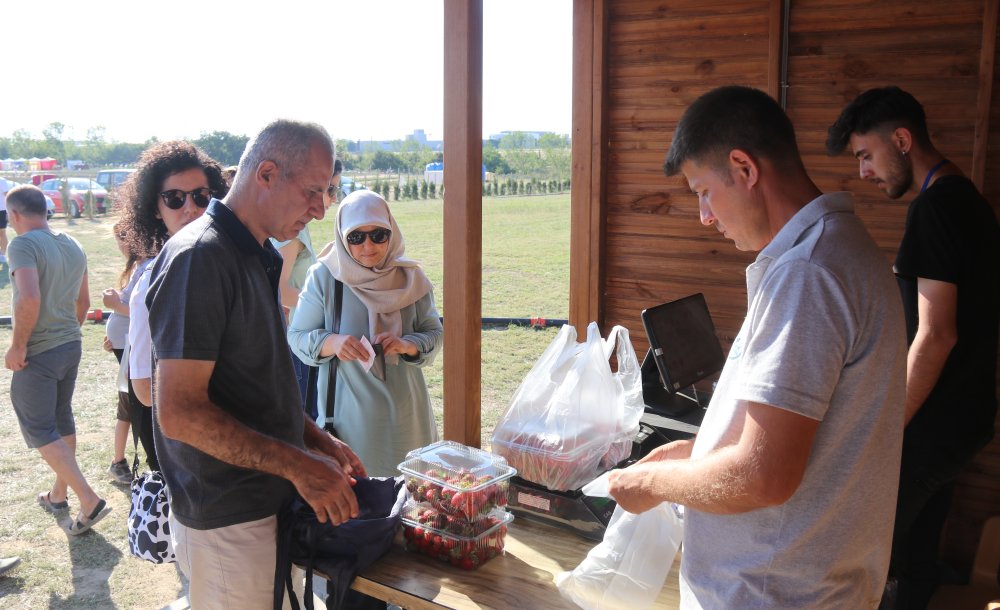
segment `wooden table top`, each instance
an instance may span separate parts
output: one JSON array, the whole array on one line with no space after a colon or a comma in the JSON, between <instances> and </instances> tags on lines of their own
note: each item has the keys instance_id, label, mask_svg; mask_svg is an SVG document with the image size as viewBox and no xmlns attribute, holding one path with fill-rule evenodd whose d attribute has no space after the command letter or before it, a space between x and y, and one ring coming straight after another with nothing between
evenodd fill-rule
<instances>
[{"instance_id":1,"label":"wooden table top","mask_svg":"<svg viewBox=\"0 0 1000 610\"><path fill-rule=\"evenodd\" d=\"M488 561L476 570L466 571L415 552L407 552L402 548L400 535L390 552L354 580L351 588L410 610L451 608L457 610L486 608L495 610L544 608L549 609L572 609L578 607L560 595L553 579L561 572L573 570L596 543L561 529L518 517L509 527L505 543L506 554ZM679 555L672 566L665 585L654 607L661 610L673 610L679 607L678 575Z\"/></svg>"}]
</instances>

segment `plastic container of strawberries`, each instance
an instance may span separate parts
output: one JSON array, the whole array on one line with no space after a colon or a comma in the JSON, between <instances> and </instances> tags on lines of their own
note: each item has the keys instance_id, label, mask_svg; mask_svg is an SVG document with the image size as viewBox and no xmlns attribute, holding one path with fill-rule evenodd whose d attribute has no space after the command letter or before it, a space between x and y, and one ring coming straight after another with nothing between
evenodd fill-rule
<instances>
[{"instance_id":1,"label":"plastic container of strawberries","mask_svg":"<svg viewBox=\"0 0 1000 610\"><path fill-rule=\"evenodd\" d=\"M504 458L476 448L469 447L453 441L441 441L410 452L398 468L404 475L411 499L415 502L423 502L441 513L462 518L469 522L477 521L498 508L503 509L507 504L509 481L517 472Z\"/></svg>"},{"instance_id":2,"label":"plastic container of strawberries","mask_svg":"<svg viewBox=\"0 0 1000 610\"><path fill-rule=\"evenodd\" d=\"M501 509L497 509L472 522L456 516L443 513L425 503L420 503L410 500L404 506L401 515L407 550L421 553L466 570L473 570L494 557L504 554L504 545L508 525L513 519L513 515Z\"/></svg>"}]
</instances>

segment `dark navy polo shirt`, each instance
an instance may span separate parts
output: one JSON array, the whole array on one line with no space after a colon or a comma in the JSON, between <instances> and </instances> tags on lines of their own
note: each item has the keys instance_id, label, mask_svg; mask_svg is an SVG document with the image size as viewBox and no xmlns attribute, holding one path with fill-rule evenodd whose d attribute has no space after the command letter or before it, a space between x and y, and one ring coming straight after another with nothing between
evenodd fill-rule
<instances>
[{"instance_id":1,"label":"dark navy polo shirt","mask_svg":"<svg viewBox=\"0 0 1000 610\"><path fill-rule=\"evenodd\" d=\"M163 359L207 360L216 363L207 389L212 402L251 429L303 448L303 416L298 386L290 358L278 289L282 258L267 240L263 247L227 206L214 199L205 214L170 238L153 264L151 285L147 297L154 364ZM283 478L227 464L187 444L166 438L155 424L154 437L159 461L170 492L173 512L182 524L197 529L211 529L273 516L294 491L293 485Z\"/></svg>"}]
</instances>

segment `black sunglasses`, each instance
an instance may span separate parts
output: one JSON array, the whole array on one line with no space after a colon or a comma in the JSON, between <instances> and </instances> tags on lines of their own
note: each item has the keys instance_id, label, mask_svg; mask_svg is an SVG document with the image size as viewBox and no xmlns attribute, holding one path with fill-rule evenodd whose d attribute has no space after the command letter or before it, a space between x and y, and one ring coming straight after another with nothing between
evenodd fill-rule
<instances>
[{"instance_id":1,"label":"black sunglasses","mask_svg":"<svg viewBox=\"0 0 1000 610\"><path fill-rule=\"evenodd\" d=\"M367 237L369 237L374 244L382 244L389 240L391 233L390 229L381 228L377 228L371 231L366 231L356 230L349 233L346 237L346 241L351 245L362 245Z\"/></svg>"},{"instance_id":2,"label":"black sunglasses","mask_svg":"<svg viewBox=\"0 0 1000 610\"><path fill-rule=\"evenodd\" d=\"M339 185L329 185L326 190L327 196L331 199L336 199L338 195L338 192L340 188Z\"/></svg>"},{"instance_id":3,"label":"black sunglasses","mask_svg":"<svg viewBox=\"0 0 1000 610\"><path fill-rule=\"evenodd\" d=\"M203 187L190 191L186 191L179 189L172 189L161 192L159 195L162 199L164 204L171 210L177 210L183 207L188 196L190 195L196 206L200 208L206 208L211 200L211 193L209 187Z\"/></svg>"}]
</instances>

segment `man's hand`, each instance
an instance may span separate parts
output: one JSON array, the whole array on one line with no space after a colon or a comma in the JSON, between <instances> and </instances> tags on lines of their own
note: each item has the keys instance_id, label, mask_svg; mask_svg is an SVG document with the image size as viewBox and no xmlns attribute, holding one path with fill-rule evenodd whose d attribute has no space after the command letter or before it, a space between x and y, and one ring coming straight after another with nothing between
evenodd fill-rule
<instances>
[{"instance_id":1,"label":"man's hand","mask_svg":"<svg viewBox=\"0 0 1000 610\"><path fill-rule=\"evenodd\" d=\"M611 471L609 475L609 486L610 494L623 509L631 513L637 514L645 512L657 506L665 500L657 494L656 477L663 464L655 462L637 463L627 468Z\"/></svg>"},{"instance_id":2,"label":"man's hand","mask_svg":"<svg viewBox=\"0 0 1000 610\"><path fill-rule=\"evenodd\" d=\"M11 346L5 356L5 367L12 371L18 371L23 370L26 366L26 346Z\"/></svg>"},{"instance_id":3,"label":"man's hand","mask_svg":"<svg viewBox=\"0 0 1000 610\"><path fill-rule=\"evenodd\" d=\"M317 450L332 458L340 464L347 474L354 476L368 477L366 469L359 458L347 444L327 433L326 438L329 440L321 446L316 447Z\"/></svg>"},{"instance_id":4,"label":"man's hand","mask_svg":"<svg viewBox=\"0 0 1000 610\"><path fill-rule=\"evenodd\" d=\"M417 346L409 341L388 333L380 333L374 337L372 344L382 344L385 355L397 354L401 354L413 357L418 355L419 351Z\"/></svg>"},{"instance_id":5,"label":"man's hand","mask_svg":"<svg viewBox=\"0 0 1000 610\"><path fill-rule=\"evenodd\" d=\"M351 488L355 482L334 459L318 454L307 454L291 480L302 497L313 509L319 522L324 523L328 520L334 525L338 525L349 519L357 516L359 512L356 496Z\"/></svg>"}]
</instances>

